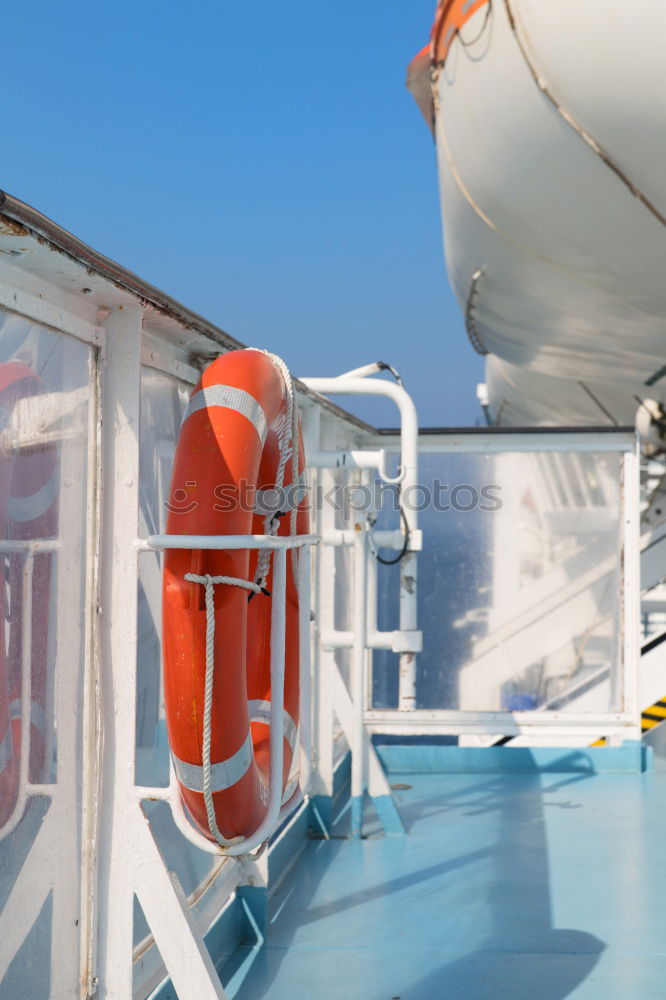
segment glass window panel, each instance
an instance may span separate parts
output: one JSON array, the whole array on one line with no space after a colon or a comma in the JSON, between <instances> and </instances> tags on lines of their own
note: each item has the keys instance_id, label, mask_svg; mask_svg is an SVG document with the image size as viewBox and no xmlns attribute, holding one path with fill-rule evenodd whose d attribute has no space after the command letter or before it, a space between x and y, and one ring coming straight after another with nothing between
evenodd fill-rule
<instances>
[{"instance_id":1,"label":"glass window panel","mask_svg":"<svg viewBox=\"0 0 666 1000\"><path fill-rule=\"evenodd\" d=\"M15 314L0 311L0 406L3 442L0 458L0 555L3 571L0 658L0 742L4 748L0 768L0 910L16 937L9 948L5 932L0 956L0 1000L76 995L80 976L79 963L81 770L80 713L86 633L85 560L87 514L88 402L90 379L90 347ZM33 552L36 543L58 542L58 551ZM30 785L49 785L49 796L30 795ZM29 733L28 752L22 761L22 734Z\"/></svg>"},{"instance_id":2,"label":"glass window panel","mask_svg":"<svg viewBox=\"0 0 666 1000\"><path fill-rule=\"evenodd\" d=\"M424 650L417 658L417 708L489 711L557 708L583 712L621 711L621 647L618 618L621 577L621 517L620 456L610 453L502 453L494 454L421 454L420 463L419 523L424 533L423 550L419 557L419 624L424 634ZM373 700L375 707L397 707L396 658L387 652L374 652ZM398 568L379 567L379 626L382 630L398 627ZM395 512L381 512L379 525L395 527Z\"/></svg>"},{"instance_id":3,"label":"glass window panel","mask_svg":"<svg viewBox=\"0 0 666 1000\"><path fill-rule=\"evenodd\" d=\"M148 785L167 785L169 776L169 755L162 693L161 670L161 639L162 559L159 553L145 553L139 560L136 736L137 744L136 781ZM139 535L144 536L165 531L166 517L172 467L178 433L192 387L152 368L143 367L141 375L140 486ZM150 819L151 827L169 869L176 872L186 895L190 895L209 878L219 859L195 848L185 840L174 825L168 805L159 803L144 803L144 808ZM134 917L134 940L137 945L148 936L149 930L140 907L135 900Z\"/></svg>"}]
</instances>

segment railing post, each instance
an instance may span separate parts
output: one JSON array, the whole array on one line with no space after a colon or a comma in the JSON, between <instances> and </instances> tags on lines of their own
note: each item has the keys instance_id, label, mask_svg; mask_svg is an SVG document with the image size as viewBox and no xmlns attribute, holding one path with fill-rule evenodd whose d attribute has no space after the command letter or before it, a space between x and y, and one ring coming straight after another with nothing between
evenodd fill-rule
<instances>
[{"instance_id":1,"label":"railing post","mask_svg":"<svg viewBox=\"0 0 666 1000\"><path fill-rule=\"evenodd\" d=\"M354 641L352 653L352 676L351 680L353 708L351 803L351 833L353 838L360 838L362 834L363 808L363 796L367 786L364 737L365 672L367 641L367 534L365 520L361 515L357 515L355 522L353 611Z\"/></svg>"},{"instance_id":2,"label":"railing post","mask_svg":"<svg viewBox=\"0 0 666 1000\"><path fill-rule=\"evenodd\" d=\"M114 310L106 321L107 343L106 364L102 373L102 482L103 499L100 544L100 562L101 718L104 752L101 769L99 821L100 838L99 859L98 981L100 998L123 1000L132 994L134 867L129 858L135 846L117 833L129 811L137 808L134 796L137 629L137 562L134 546L138 525L140 384L142 324L142 307L125 305ZM127 839L132 838L133 824L127 824Z\"/></svg>"},{"instance_id":3,"label":"railing post","mask_svg":"<svg viewBox=\"0 0 666 1000\"><path fill-rule=\"evenodd\" d=\"M412 502L418 477L418 420L415 406L410 396L400 385L380 379L345 376L335 378L307 378L301 379L311 390L330 395L342 394L383 396L392 400L399 409L401 421L401 506L403 522L400 526L413 537L417 530L417 512ZM413 642L404 643L405 634L417 633L417 560L416 553L409 545L400 563L400 629L405 647L400 652L399 708L404 711L414 710L416 704L416 656Z\"/></svg>"},{"instance_id":4,"label":"railing post","mask_svg":"<svg viewBox=\"0 0 666 1000\"><path fill-rule=\"evenodd\" d=\"M635 720L634 731L629 734L630 738L641 740L641 706L639 700L640 637L639 633L641 597L640 536L640 463L639 442L637 436L634 450L625 452L621 459L622 463L621 491L623 566L623 584L624 608L620 610L623 618L622 640L623 682L622 701L624 711L632 714Z\"/></svg>"},{"instance_id":5,"label":"railing post","mask_svg":"<svg viewBox=\"0 0 666 1000\"><path fill-rule=\"evenodd\" d=\"M333 703L332 675L337 668L334 651L323 647L321 640L323 635L334 627L334 603L336 572L336 552L331 546L320 545L316 553L314 571L314 630L315 634L313 684L313 740L312 807L316 814L313 826L317 833L321 833L320 823L329 833L332 820L331 807L334 788ZM316 469L313 476L312 493L314 501L315 528L321 536L325 530L335 528L335 512L327 496L336 488L336 474L328 469ZM335 443L334 429L325 414L320 417L318 411L313 408L304 410L304 432L306 448L308 439L319 442L319 432L323 446ZM322 425L320 430L312 426L311 422Z\"/></svg>"}]
</instances>

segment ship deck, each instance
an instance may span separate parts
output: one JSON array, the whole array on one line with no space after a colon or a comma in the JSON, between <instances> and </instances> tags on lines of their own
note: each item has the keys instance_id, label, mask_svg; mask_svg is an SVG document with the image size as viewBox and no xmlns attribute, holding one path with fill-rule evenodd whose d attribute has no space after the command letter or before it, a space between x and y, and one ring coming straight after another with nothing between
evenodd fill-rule
<instances>
[{"instance_id":1,"label":"ship deck","mask_svg":"<svg viewBox=\"0 0 666 1000\"><path fill-rule=\"evenodd\" d=\"M314 996L329 1000L487 1000L504 997L514 1000L585 1000L663 997L666 991L666 900L659 874L663 869L666 822L666 772L658 766L649 773L599 773L595 770L457 773L391 773L408 836L380 836L370 817L364 840L310 841L295 869L271 900L265 945L246 952L245 976L228 981L228 992L241 1000L292 1000Z\"/></svg>"}]
</instances>

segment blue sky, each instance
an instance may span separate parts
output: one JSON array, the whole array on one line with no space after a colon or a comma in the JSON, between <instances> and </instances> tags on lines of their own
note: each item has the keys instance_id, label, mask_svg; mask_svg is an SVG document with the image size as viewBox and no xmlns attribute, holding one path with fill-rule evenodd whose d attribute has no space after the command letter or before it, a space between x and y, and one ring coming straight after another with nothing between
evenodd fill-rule
<instances>
[{"instance_id":1,"label":"blue sky","mask_svg":"<svg viewBox=\"0 0 666 1000\"><path fill-rule=\"evenodd\" d=\"M482 365L467 343L460 311L449 288L444 271L434 150L431 137L404 83L408 60L427 42L435 0L339 0L334 4L256 0L252 3L121 0L101 5L71 1L64 4L37 2L10 5L3 13L3 149L0 187L34 205L86 241L253 346L266 346L282 355L297 375L331 375L379 357L397 366L417 402L422 425L473 423L479 418L474 385L482 376ZM392 411L357 402L354 408L378 422L393 422Z\"/></svg>"}]
</instances>

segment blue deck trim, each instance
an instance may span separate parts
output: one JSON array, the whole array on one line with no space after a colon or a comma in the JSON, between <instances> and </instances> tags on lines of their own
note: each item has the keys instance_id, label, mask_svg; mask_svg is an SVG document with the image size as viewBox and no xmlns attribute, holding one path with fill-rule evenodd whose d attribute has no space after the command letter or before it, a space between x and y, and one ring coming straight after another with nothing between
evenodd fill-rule
<instances>
[{"instance_id":1,"label":"blue deck trim","mask_svg":"<svg viewBox=\"0 0 666 1000\"><path fill-rule=\"evenodd\" d=\"M351 838L360 838L362 834L363 818L363 795L359 796L353 796L351 800Z\"/></svg>"},{"instance_id":2,"label":"blue deck trim","mask_svg":"<svg viewBox=\"0 0 666 1000\"><path fill-rule=\"evenodd\" d=\"M323 837L322 824L330 837L333 828L335 815L341 810L340 800L349 793L351 774L351 752L347 751L335 766L333 774L333 796L319 794L311 797L312 812L310 826L312 836L317 840Z\"/></svg>"},{"instance_id":3,"label":"blue deck trim","mask_svg":"<svg viewBox=\"0 0 666 1000\"><path fill-rule=\"evenodd\" d=\"M311 817L310 822L311 834L314 839L324 839L331 834L333 815L333 801L331 796L325 795L316 795L311 797L310 803L311 807Z\"/></svg>"},{"instance_id":4,"label":"blue deck trim","mask_svg":"<svg viewBox=\"0 0 666 1000\"><path fill-rule=\"evenodd\" d=\"M204 939L222 981L226 978L232 979L247 953L247 946L255 947L257 940L257 935L248 917L248 913L239 894L234 894L222 910L216 921L206 934ZM149 1000L178 1000L178 996L169 978L168 978L150 994Z\"/></svg>"},{"instance_id":5,"label":"blue deck trim","mask_svg":"<svg viewBox=\"0 0 666 1000\"><path fill-rule=\"evenodd\" d=\"M245 885L237 887L236 894L239 900L243 903L245 912L255 932L263 938L268 925L268 911L269 905L268 898L269 894L265 887ZM242 943L247 943L247 936Z\"/></svg>"},{"instance_id":6,"label":"blue deck trim","mask_svg":"<svg viewBox=\"0 0 666 1000\"><path fill-rule=\"evenodd\" d=\"M380 822L386 834L393 836L402 836L406 835L406 830L394 799L392 795L374 796L372 802Z\"/></svg>"},{"instance_id":7,"label":"blue deck trim","mask_svg":"<svg viewBox=\"0 0 666 1000\"><path fill-rule=\"evenodd\" d=\"M271 844L268 854L268 874L269 890L278 885L279 881L291 868L305 848L308 842L308 833L311 823L309 806L299 808L298 812L293 815L288 826L284 827L280 833Z\"/></svg>"},{"instance_id":8,"label":"blue deck trim","mask_svg":"<svg viewBox=\"0 0 666 1000\"><path fill-rule=\"evenodd\" d=\"M340 795L345 790L351 779L351 751L347 751L341 759L337 763L334 770L333 791L334 798Z\"/></svg>"},{"instance_id":9,"label":"blue deck trim","mask_svg":"<svg viewBox=\"0 0 666 1000\"><path fill-rule=\"evenodd\" d=\"M350 799L351 761L351 753L347 752L339 762L334 772L333 796L316 795L311 800L311 815L310 826L311 834L314 839L320 839L324 836L322 826L329 836L334 835L335 819L345 812L343 804L347 800L347 807L351 806L351 837L360 836L363 811L363 803L355 803ZM393 836L405 835L406 831L392 794L372 797L372 804L385 834Z\"/></svg>"},{"instance_id":10,"label":"blue deck trim","mask_svg":"<svg viewBox=\"0 0 666 1000\"><path fill-rule=\"evenodd\" d=\"M626 741L618 747L561 748L469 747L402 745L377 745L376 750L385 769L394 773L537 773L541 772L560 773L640 773L651 770L653 765L652 749L638 741Z\"/></svg>"},{"instance_id":11,"label":"blue deck trim","mask_svg":"<svg viewBox=\"0 0 666 1000\"><path fill-rule=\"evenodd\" d=\"M238 954L240 961L225 985L225 994L229 1000L234 1000L245 981L258 955L265 943L264 933L256 920L255 914L245 894L238 894L249 926L254 935L254 943L239 950Z\"/></svg>"}]
</instances>

